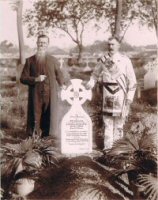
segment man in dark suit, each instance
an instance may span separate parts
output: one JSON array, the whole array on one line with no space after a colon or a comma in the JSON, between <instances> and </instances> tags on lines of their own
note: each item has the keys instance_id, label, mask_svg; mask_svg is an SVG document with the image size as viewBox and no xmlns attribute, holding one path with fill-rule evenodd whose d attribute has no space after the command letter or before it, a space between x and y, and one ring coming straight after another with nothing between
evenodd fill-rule
<instances>
[{"instance_id":1,"label":"man in dark suit","mask_svg":"<svg viewBox=\"0 0 158 200\"><path fill-rule=\"evenodd\" d=\"M64 77L60 69L60 65L56 58L47 54L46 52L49 42L49 38L45 35L39 35L37 39L37 53L27 59L20 78L21 83L28 85L29 91L28 99L27 132L30 137L35 133L42 136L42 137L50 135L56 137L58 133L58 115L57 117L58 109L58 83L62 88L64 85Z\"/></svg>"}]
</instances>

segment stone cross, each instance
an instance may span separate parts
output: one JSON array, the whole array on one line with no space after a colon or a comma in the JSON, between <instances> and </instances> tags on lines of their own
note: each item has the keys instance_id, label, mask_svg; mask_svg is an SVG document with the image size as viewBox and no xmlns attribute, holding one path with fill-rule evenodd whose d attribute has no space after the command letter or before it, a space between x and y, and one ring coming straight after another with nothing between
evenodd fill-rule
<instances>
[{"instance_id":1,"label":"stone cross","mask_svg":"<svg viewBox=\"0 0 158 200\"><path fill-rule=\"evenodd\" d=\"M70 110L66 113L62 120L61 125L61 151L63 154L76 155L87 153L90 153L92 150L92 122L89 116L84 110L81 105L87 100L91 100L92 96L92 91L90 90L86 90L84 86L82 84L82 80L78 79L71 79L71 84L66 90L62 90L61 93L61 99L63 100L67 100L67 101L71 106Z\"/></svg>"}]
</instances>

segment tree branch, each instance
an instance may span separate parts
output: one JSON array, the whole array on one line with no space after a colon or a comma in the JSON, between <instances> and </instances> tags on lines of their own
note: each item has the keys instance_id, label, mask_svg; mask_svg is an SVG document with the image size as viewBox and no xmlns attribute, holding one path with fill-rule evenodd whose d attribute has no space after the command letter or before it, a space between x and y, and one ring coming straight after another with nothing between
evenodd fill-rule
<instances>
[{"instance_id":1,"label":"tree branch","mask_svg":"<svg viewBox=\"0 0 158 200\"><path fill-rule=\"evenodd\" d=\"M55 27L63 31L68 34L73 41L77 44L77 40L72 36L68 30L69 29L65 29L58 25L58 26Z\"/></svg>"},{"instance_id":2,"label":"tree branch","mask_svg":"<svg viewBox=\"0 0 158 200\"><path fill-rule=\"evenodd\" d=\"M82 28L81 29L80 38L80 42L82 46L82 38L84 30L84 25L81 21Z\"/></svg>"},{"instance_id":3,"label":"tree branch","mask_svg":"<svg viewBox=\"0 0 158 200\"><path fill-rule=\"evenodd\" d=\"M132 22L132 18L131 18L128 25L127 25L125 30L120 40L120 44L121 43L129 27Z\"/></svg>"},{"instance_id":4,"label":"tree branch","mask_svg":"<svg viewBox=\"0 0 158 200\"><path fill-rule=\"evenodd\" d=\"M156 16L153 8L152 6L151 11L152 9L153 22L154 20L154 25L156 32L157 38L158 36L158 23L157 25L158 21L157 22L158 18L158 14ZM158 2L157 4L156 0L155 1L156 9L157 13L158 11ZM156 18L157 18L157 19L156 20Z\"/></svg>"}]
</instances>

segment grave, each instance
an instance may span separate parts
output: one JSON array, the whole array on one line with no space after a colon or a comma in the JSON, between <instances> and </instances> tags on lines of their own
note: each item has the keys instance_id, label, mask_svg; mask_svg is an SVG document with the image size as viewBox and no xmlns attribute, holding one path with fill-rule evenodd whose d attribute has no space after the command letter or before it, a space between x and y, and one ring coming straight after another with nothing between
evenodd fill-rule
<instances>
[{"instance_id":1,"label":"grave","mask_svg":"<svg viewBox=\"0 0 158 200\"><path fill-rule=\"evenodd\" d=\"M71 106L70 110L66 113L62 120L61 125L61 151L63 154L74 155L79 155L92 152L92 122L90 117L89 116L82 107L82 104L87 100L91 100L92 96L92 91L90 90L86 90L84 86L82 84L82 80L80 79L72 79L70 84L66 90L62 90L61 93L61 98L62 100L66 100Z\"/></svg>"}]
</instances>

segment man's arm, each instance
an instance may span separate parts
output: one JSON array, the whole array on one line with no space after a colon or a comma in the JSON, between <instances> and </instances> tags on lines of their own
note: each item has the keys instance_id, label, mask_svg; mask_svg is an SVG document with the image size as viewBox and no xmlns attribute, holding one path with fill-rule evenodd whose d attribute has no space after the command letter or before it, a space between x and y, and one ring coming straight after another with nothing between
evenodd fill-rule
<instances>
[{"instance_id":1,"label":"man's arm","mask_svg":"<svg viewBox=\"0 0 158 200\"><path fill-rule=\"evenodd\" d=\"M56 79L59 85L62 87L66 84L66 82L64 78L64 75L61 69L60 68L60 64L56 58L54 58L53 63L54 61L55 71Z\"/></svg>"},{"instance_id":2,"label":"man's arm","mask_svg":"<svg viewBox=\"0 0 158 200\"><path fill-rule=\"evenodd\" d=\"M33 85L37 82L42 82L46 79L46 75L40 75L37 77L30 76L30 64L29 59L26 59L26 62L23 69L20 80L21 82L22 83L28 85Z\"/></svg>"},{"instance_id":3,"label":"man's arm","mask_svg":"<svg viewBox=\"0 0 158 200\"><path fill-rule=\"evenodd\" d=\"M131 102L133 102L133 99L135 94L137 83L135 74L133 66L131 61L129 60L131 59L127 59L127 73L126 71L127 75L127 94L126 101L130 103Z\"/></svg>"},{"instance_id":4,"label":"man's arm","mask_svg":"<svg viewBox=\"0 0 158 200\"><path fill-rule=\"evenodd\" d=\"M131 62L127 57L126 68L127 88L127 92L125 102L123 106L122 113L122 117L125 118L126 121L130 110L130 106L133 101L134 95L135 95L136 87L137 83L135 74L132 63Z\"/></svg>"},{"instance_id":5,"label":"man's arm","mask_svg":"<svg viewBox=\"0 0 158 200\"><path fill-rule=\"evenodd\" d=\"M35 77L30 76L30 66L29 59L26 59L26 63L25 64L20 78L20 82L27 85L34 85L35 83Z\"/></svg>"},{"instance_id":6,"label":"man's arm","mask_svg":"<svg viewBox=\"0 0 158 200\"><path fill-rule=\"evenodd\" d=\"M102 71L102 67L100 62L98 62L95 68L94 69L94 70L90 78L90 79L86 85L86 89L92 89L99 78L100 75Z\"/></svg>"}]
</instances>

